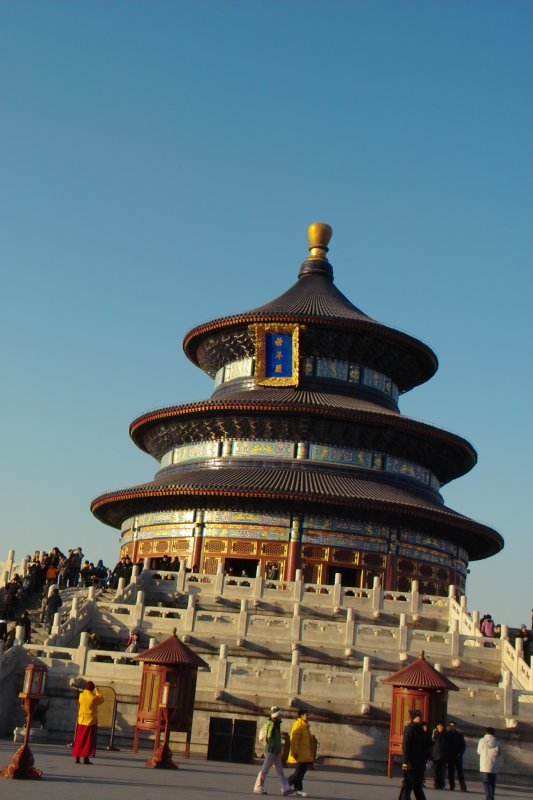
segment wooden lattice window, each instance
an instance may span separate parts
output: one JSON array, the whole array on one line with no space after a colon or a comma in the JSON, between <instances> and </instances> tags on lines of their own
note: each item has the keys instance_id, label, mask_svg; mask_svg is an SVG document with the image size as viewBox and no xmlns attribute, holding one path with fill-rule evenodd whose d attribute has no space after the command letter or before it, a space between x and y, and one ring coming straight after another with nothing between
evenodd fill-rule
<instances>
[{"instance_id":1,"label":"wooden lattice window","mask_svg":"<svg viewBox=\"0 0 533 800\"><path fill-rule=\"evenodd\" d=\"M160 541L156 542L155 547L155 552L158 553L164 553L168 552L169 548L169 542L165 540L166 541Z\"/></svg>"},{"instance_id":2,"label":"wooden lattice window","mask_svg":"<svg viewBox=\"0 0 533 800\"><path fill-rule=\"evenodd\" d=\"M206 552L226 552L226 542L223 540L219 540L213 539L211 540L207 540L204 544L204 548Z\"/></svg>"},{"instance_id":3,"label":"wooden lattice window","mask_svg":"<svg viewBox=\"0 0 533 800\"><path fill-rule=\"evenodd\" d=\"M262 544L261 547L262 554L269 556L286 556L286 544L281 543L277 542L268 542Z\"/></svg>"},{"instance_id":4,"label":"wooden lattice window","mask_svg":"<svg viewBox=\"0 0 533 800\"><path fill-rule=\"evenodd\" d=\"M385 560L383 556L375 553L363 553L363 563L366 565L376 567L381 567L385 566L384 562Z\"/></svg>"},{"instance_id":5,"label":"wooden lattice window","mask_svg":"<svg viewBox=\"0 0 533 800\"><path fill-rule=\"evenodd\" d=\"M256 543L252 541L245 541L233 541L231 544L231 549L232 553L247 554L255 554L256 550Z\"/></svg>"},{"instance_id":6,"label":"wooden lattice window","mask_svg":"<svg viewBox=\"0 0 533 800\"><path fill-rule=\"evenodd\" d=\"M217 573L218 563L219 565L219 559L215 558L204 558L204 566L203 573L213 575Z\"/></svg>"},{"instance_id":7,"label":"wooden lattice window","mask_svg":"<svg viewBox=\"0 0 533 800\"><path fill-rule=\"evenodd\" d=\"M316 564L304 564L303 567L303 579L305 583L318 583L320 574L320 565Z\"/></svg>"},{"instance_id":8,"label":"wooden lattice window","mask_svg":"<svg viewBox=\"0 0 533 800\"><path fill-rule=\"evenodd\" d=\"M357 554L352 551L344 549L336 549L333 554L333 560L340 563L357 563Z\"/></svg>"},{"instance_id":9,"label":"wooden lattice window","mask_svg":"<svg viewBox=\"0 0 533 800\"><path fill-rule=\"evenodd\" d=\"M420 564L419 567L419 574L424 577L428 578L433 577L434 573L433 567L429 565L425 564Z\"/></svg>"},{"instance_id":10,"label":"wooden lattice window","mask_svg":"<svg viewBox=\"0 0 533 800\"><path fill-rule=\"evenodd\" d=\"M189 551L190 549L190 539L176 539L178 540L173 540L172 545L172 552L176 552Z\"/></svg>"},{"instance_id":11,"label":"wooden lattice window","mask_svg":"<svg viewBox=\"0 0 533 800\"><path fill-rule=\"evenodd\" d=\"M303 553L305 558L317 560L322 560L326 559L327 553L327 549L323 547L315 546L305 546Z\"/></svg>"},{"instance_id":12,"label":"wooden lattice window","mask_svg":"<svg viewBox=\"0 0 533 800\"><path fill-rule=\"evenodd\" d=\"M397 591L404 592L411 592L411 581L407 577L399 576L397 582Z\"/></svg>"},{"instance_id":13,"label":"wooden lattice window","mask_svg":"<svg viewBox=\"0 0 533 800\"><path fill-rule=\"evenodd\" d=\"M141 542L139 546L139 551L141 555L151 554L152 550L152 542L150 541L148 542Z\"/></svg>"},{"instance_id":14,"label":"wooden lattice window","mask_svg":"<svg viewBox=\"0 0 533 800\"><path fill-rule=\"evenodd\" d=\"M405 573L412 574L415 570L415 563L404 559L398 560L398 570ZM410 591L405 589L400 589L400 591Z\"/></svg>"}]
</instances>

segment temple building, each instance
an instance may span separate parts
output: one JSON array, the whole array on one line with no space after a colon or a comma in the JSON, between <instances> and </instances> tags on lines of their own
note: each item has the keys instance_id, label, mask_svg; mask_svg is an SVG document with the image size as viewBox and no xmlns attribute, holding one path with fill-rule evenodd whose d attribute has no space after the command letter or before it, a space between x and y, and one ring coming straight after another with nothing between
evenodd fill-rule
<instances>
[{"instance_id":1,"label":"temple building","mask_svg":"<svg viewBox=\"0 0 533 800\"><path fill-rule=\"evenodd\" d=\"M152 482L98 496L90 506L98 520L121 530L121 553L140 558L177 557L195 571L214 574L222 561L225 571L254 577L258 566L271 579L292 580L298 568L307 583L333 583L335 573L342 573L342 584L362 588L371 586L376 575L386 589L408 591L412 580L418 580L421 593L446 595L450 583L464 591L469 562L495 555L504 545L499 533L445 506L440 488L471 470L477 460L475 449L463 438L400 414L398 396L431 379L438 366L435 354L423 342L372 319L351 303L334 285L332 267L327 258L331 227L320 222L309 226L309 255L300 267L297 282L278 298L258 308L202 324L186 334L183 346L188 359L214 379L214 392L209 400L156 410L142 415L129 426L134 443L157 460L159 468Z\"/></svg>"}]
</instances>

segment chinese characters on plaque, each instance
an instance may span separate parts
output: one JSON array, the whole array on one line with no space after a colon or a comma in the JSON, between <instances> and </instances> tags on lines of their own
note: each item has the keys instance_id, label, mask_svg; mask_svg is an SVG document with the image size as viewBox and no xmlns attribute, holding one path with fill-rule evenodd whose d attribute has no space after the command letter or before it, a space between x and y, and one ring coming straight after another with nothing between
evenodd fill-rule
<instances>
[{"instance_id":1,"label":"chinese characters on plaque","mask_svg":"<svg viewBox=\"0 0 533 800\"><path fill-rule=\"evenodd\" d=\"M256 345L256 380L259 385L278 385L283 386L298 385L299 369L299 329L297 325L284 325L268 324L268 325L255 325Z\"/></svg>"}]
</instances>

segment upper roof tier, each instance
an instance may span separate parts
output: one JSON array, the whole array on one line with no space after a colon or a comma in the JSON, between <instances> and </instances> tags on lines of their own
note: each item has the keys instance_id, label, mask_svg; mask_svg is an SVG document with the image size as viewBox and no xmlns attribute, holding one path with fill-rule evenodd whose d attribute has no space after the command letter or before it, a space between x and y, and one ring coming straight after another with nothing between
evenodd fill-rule
<instances>
[{"instance_id":1,"label":"upper roof tier","mask_svg":"<svg viewBox=\"0 0 533 800\"><path fill-rule=\"evenodd\" d=\"M281 323L306 325L305 334L308 346L315 337L318 346L324 347L323 334L326 330L343 332L344 336L343 353L336 350L328 354L334 358L350 357L383 372L391 378L402 393L430 379L437 370L438 362L432 350L422 342L402 332L386 326L370 317L355 306L338 290L333 281L333 269L326 256L332 231L329 225L314 222L308 229L310 255L301 265L297 283L277 298L262 306L245 312L216 319L193 328L185 337L183 347L189 359L213 377L221 366L254 354L255 338L250 326L257 323ZM302 351L302 355L313 355Z\"/></svg>"}]
</instances>

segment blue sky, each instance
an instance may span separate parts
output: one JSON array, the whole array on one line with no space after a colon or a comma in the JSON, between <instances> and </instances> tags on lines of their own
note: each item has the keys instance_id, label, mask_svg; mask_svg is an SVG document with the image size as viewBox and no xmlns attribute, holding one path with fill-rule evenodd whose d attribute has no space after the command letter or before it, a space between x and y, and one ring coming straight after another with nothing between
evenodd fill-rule
<instances>
[{"instance_id":1,"label":"blue sky","mask_svg":"<svg viewBox=\"0 0 533 800\"><path fill-rule=\"evenodd\" d=\"M334 226L330 255L338 287L365 313L426 341L438 355L441 367L433 380L401 399L402 412L464 435L478 449L479 465L442 492L448 506L500 530L507 543L502 555L470 565L469 605L512 625L530 621L533 553L530 510L532 283L533 4L521 0L366 2L206 2L80 2L0 2L0 175L1 362L4 376L1 474L2 548L23 551L82 545L88 557L117 561L118 533L92 519L88 504L98 493L150 480L158 466L128 440L128 423L143 411L209 396L212 382L188 362L181 350L182 335L201 321L260 305L291 286L306 252L306 225L317 218Z\"/></svg>"}]
</instances>

